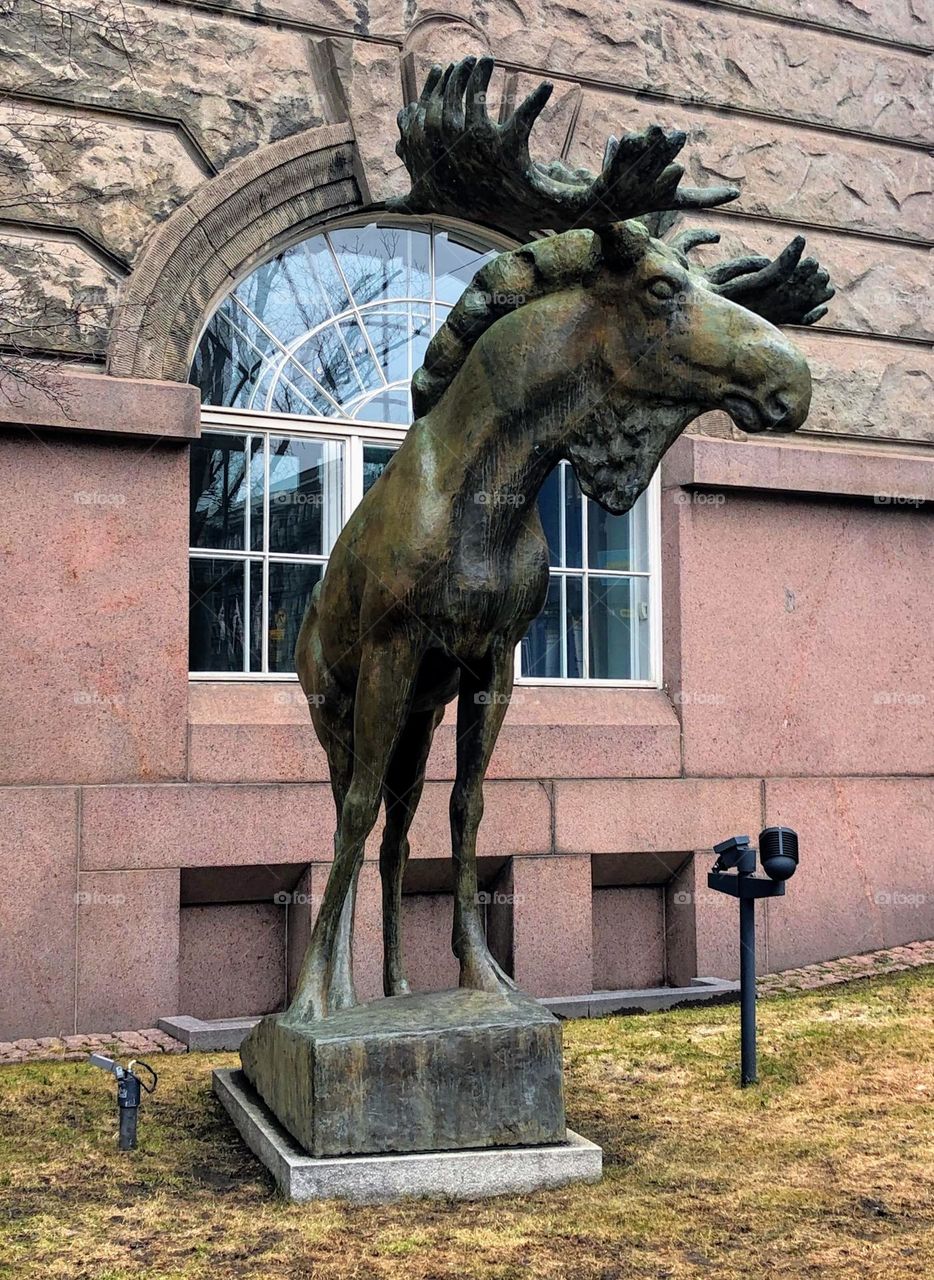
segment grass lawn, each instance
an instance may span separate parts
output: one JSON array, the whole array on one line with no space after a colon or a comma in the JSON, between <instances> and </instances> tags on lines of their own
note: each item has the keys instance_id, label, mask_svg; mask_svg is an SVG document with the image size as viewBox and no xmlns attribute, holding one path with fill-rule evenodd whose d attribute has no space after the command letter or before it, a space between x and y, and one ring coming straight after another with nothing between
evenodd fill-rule
<instances>
[{"instance_id":1,"label":"grass lawn","mask_svg":"<svg viewBox=\"0 0 934 1280\"><path fill-rule=\"evenodd\" d=\"M116 1152L114 1082L82 1063L0 1067L0 1275L5 1280L160 1280L167 1277L349 1280L353 1277L620 1280L625 1277L923 1279L934 1272L934 971L927 969L825 991L768 1000L759 1007L761 1086L746 1091L735 1088L739 1009L732 1007L568 1023L565 1030L569 1123L605 1148L605 1176L601 1185L465 1205L433 1200L370 1209L336 1204L286 1206L209 1092L211 1067L236 1064L236 1055L188 1055L159 1059L160 1087L141 1112L141 1147L133 1154Z\"/></svg>"}]
</instances>

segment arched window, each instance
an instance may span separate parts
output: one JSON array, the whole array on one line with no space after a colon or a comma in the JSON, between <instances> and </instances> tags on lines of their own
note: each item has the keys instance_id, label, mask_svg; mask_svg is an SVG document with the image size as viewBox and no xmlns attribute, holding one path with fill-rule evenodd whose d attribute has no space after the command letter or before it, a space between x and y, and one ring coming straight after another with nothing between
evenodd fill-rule
<instances>
[{"instance_id":1,"label":"arched window","mask_svg":"<svg viewBox=\"0 0 934 1280\"><path fill-rule=\"evenodd\" d=\"M500 249L466 231L430 222L343 225L304 239L256 268L223 299L201 336L190 378L203 390L203 434L191 450L190 665L194 677L254 679L294 675L293 652L306 603L344 520L379 475L412 419L409 385L432 336L477 270ZM517 676L539 683L551 680L651 684L657 680L657 494L653 488L626 517L612 518L582 497L570 467L563 463L548 480L539 501L553 567L547 606L519 648Z\"/></svg>"}]
</instances>

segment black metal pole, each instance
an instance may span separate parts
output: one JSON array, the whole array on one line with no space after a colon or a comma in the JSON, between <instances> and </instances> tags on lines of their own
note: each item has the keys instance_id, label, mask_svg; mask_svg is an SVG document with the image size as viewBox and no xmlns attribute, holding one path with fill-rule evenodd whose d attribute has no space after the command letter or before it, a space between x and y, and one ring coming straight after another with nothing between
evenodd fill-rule
<instances>
[{"instance_id":1,"label":"black metal pole","mask_svg":"<svg viewBox=\"0 0 934 1280\"><path fill-rule=\"evenodd\" d=\"M118 1082L119 1137L117 1146L121 1150L131 1150L137 1147L137 1126L138 1112L141 1099L141 1087L139 1079L129 1071Z\"/></svg>"},{"instance_id":2,"label":"black metal pole","mask_svg":"<svg viewBox=\"0 0 934 1280\"><path fill-rule=\"evenodd\" d=\"M751 897L740 897L740 969L741 1001L741 1083L743 1087L757 1082L756 1041L756 1004L755 899Z\"/></svg>"}]
</instances>

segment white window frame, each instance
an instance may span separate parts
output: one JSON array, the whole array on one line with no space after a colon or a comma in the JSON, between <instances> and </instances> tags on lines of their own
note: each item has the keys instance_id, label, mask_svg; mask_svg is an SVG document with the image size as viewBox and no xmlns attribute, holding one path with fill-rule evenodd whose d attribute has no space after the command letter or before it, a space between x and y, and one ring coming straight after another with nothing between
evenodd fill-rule
<instances>
[{"instance_id":1,"label":"white window frame","mask_svg":"<svg viewBox=\"0 0 934 1280\"><path fill-rule=\"evenodd\" d=\"M365 444L402 444L408 428L356 419L340 421L328 418L202 406L202 428L204 432L237 435L287 435L343 443L342 508L345 523L363 495L364 453ZM648 569L635 572L587 568L586 518L584 522L583 568L552 566L551 575L584 579L583 641L585 653L589 644L589 610L587 606L587 577L642 578L648 579L650 678L644 680L522 676L521 671L521 646L516 647L516 683L523 686L605 688L660 688L662 671L660 483L656 473L646 491L647 511ZM189 547L189 559L248 561L264 567L264 562L327 564L328 555L241 550L214 550L203 547ZM190 681L277 682L297 682L297 674L246 670L233 672L190 671ZM268 665L268 592L263 595L263 666ZM263 451L268 502L269 448ZM244 644L244 665L249 666L249 645Z\"/></svg>"},{"instance_id":2,"label":"white window frame","mask_svg":"<svg viewBox=\"0 0 934 1280\"><path fill-rule=\"evenodd\" d=\"M516 650L515 676L517 684L548 687L662 688L661 563L661 492L660 477L657 470L645 492L646 505L647 570L610 570L589 567L588 526L586 504L591 500L584 497L582 503L581 566L552 565L549 570L550 578L568 579L573 578L582 582L582 653L589 663L590 612L588 587L590 579L646 579L648 584L649 661L650 675L647 679L612 679L589 677L554 677L522 676L521 671L521 641ZM565 502L558 504L562 544L564 540L566 512ZM566 630L562 635L562 647L566 642Z\"/></svg>"}]
</instances>

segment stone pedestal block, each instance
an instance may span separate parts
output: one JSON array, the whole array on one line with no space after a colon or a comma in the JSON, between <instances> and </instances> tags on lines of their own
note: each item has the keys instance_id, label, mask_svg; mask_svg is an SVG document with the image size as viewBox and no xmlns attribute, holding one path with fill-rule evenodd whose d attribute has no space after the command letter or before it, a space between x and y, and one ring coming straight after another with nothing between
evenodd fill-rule
<instances>
[{"instance_id":1,"label":"stone pedestal block","mask_svg":"<svg viewBox=\"0 0 934 1280\"><path fill-rule=\"evenodd\" d=\"M461 990L384 999L343 1011L317 1022L290 1024L285 1014L264 1018L240 1047L244 1073L273 1113L307 1152L316 1157L393 1152L417 1152L557 1143L565 1140L561 1025L556 1018L536 1002L519 994L501 995Z\"/></svg>"}]
</instances>

